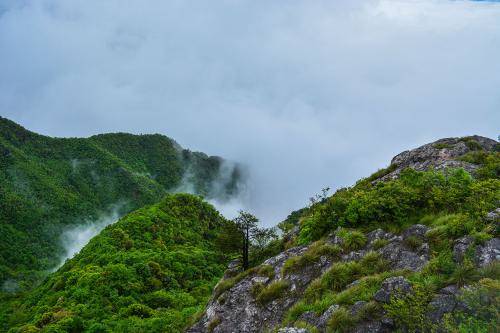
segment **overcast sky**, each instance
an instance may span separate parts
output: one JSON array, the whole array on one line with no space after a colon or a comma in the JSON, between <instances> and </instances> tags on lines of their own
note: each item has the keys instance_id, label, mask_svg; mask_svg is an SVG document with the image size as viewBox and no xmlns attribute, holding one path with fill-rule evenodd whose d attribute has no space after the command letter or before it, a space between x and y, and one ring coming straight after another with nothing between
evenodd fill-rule
<instances>
[{"instance_id":1,"label":"overcast sky","mask_svg":"<svg viewBox=\"0 0 500 333\"><path fill-rule=\"evenodd\" d=\"M279 221L293 209L303 207L310 196L324 187L346 186L388 164L392 155L442 137L477 134L496 138L500 131L500 3L486 2L431 0L405 1L330 1L206 1L0 0L0 115L13 119L31 130L53 136L86 136L103 132L161 133L172 137L185 147L247 163L252 176L250 199L243 204L269 224Z\"/></svg>"}]
</instances>

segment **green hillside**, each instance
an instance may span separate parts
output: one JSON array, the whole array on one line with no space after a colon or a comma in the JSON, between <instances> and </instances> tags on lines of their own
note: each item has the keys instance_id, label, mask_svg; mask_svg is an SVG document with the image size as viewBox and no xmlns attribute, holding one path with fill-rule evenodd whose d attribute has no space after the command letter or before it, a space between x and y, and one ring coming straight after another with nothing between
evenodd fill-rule
<instances>
[{"instance_id":1,"label":"green hillside","mask_svg":"<svg viewBox=\"0 0 500 333\"><path fill-rule=\"evenodd\" d=\"M13 315L3 329L10 328L15 332L36 332L40 329L44 332L100 332L179 332L186 326L196 313L202 309L210 295L212 289L224 272L228 258L215 245L217 237L226 222L212 206L195 196L187 194L175 194L168 196L157 204L139 209L106 228L76 255L19 304L12 304ZM22 327L19 331L13 327Z\"/></svg>"},{"instance_id":2,"label":"green hillside","mask_svg":"<svg viewBox=\"0 0 500 333\"><path fill-rule=\"evenodd\" d=\"M225 167L223 159L183 149L174 141L162 135L134 135L122 133L98 135L88 138L52 138L31 132L11 121L0 117L0 232L2 239L0 246L0 284L6 280L13 289L28 288L44 274L44 270L56 267L62 254L59 236L63 230L69 226L94 220L115 210L121 215L148 204L156 202L169 192L188 182L193 192L208 197L228 198L238 190L238 182L242 179L238 166ZM217 192L212 191L217 182Z\"/></svg>"}]
</instances>

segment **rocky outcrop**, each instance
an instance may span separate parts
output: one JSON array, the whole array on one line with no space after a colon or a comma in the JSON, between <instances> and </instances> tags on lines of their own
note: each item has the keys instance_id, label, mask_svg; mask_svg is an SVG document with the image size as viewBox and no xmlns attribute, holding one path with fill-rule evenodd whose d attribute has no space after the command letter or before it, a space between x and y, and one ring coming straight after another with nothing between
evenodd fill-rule
<instances>
[{"instance_id":1,"label":"rocky outcrop","mask_svg":"<svg viewBox=\"0 0 500 333\"><path fill-rule=\"evenodd\" d=\"M456 263L460 263L463 261L467 253L470 251L476 265L480 267L484 267L496 260L500 260L500 238L494 238L487 241L484 244L476 246L474 240L471 236L466 236L456 240L453 250L453 257Z\"/></svg>"},{"instance_id":2,"label":"rocky outcrop","mask_svg":"<svg viewBox=\"0 0 500 333\"><path fill-rule=\"evenodd\" d=\"M429 304L429 310L426 316L432 323L439 323L445 314L454 311L458 307L463 309L463 304L457 299L460 294L460 289L455 285L450 285L440 290L437 295L436 294Z\"/></svg>"},{"instance_id":3,"label":"rocky outcrop","mask_svg":"<svg viewBox=\"0 0 500 333\"><path fill-rule=\"evenodd\" d=\"M286 261L292 257L301 256L308 250L307 246L295 247L265 261L262 265L272 267L273 277L260 275L258 269L237 282L229 289L220 295L216 295L209 303L203 318L187 331L191 333L209 332L209 326L213 333L240 332L260 332L280 325L287 310L300 299L304 291L312 281L320 276L332 266L336 261L347 261L360 260L368 251L376 251L386 260L391 268L397 269L420 270L428 260L429 256L425 235L428 228L421 225L414 225L406 230L399 236L378 229L366 234L367 242L364 247L356 251L347 252L335 260L325 255L318 258L316 262L307 265L298 270L283 273L283 267ZM257 285L267 286L278 281L286 281L287 288L283 295L265 304L259 304L255 298L254 291ZM303 313L300 320L306 322L322 331L326 328L327 322L339 305L333 305L321 315L311 312ZM409 286L396 277L383 282L386 301L398 288L403 292L409 292ZM410 237L420 237L423 244L414 250L404 241ZM327 238L327 243L333 245L342 245L342 239L334 234ZM374 250L373 245L377 240L384 240L388 243L379 249ZM378 322L371 325L385 329L387 327ZM357 284L355 280L351 285Z\"/></svg>"},{"instance_id":4,"label":"rocky outcrop","mask_svg":"<svg viewBox=\"0 0 500 333\"><path fill-rule=\"evenodd\" d=\"M494 151L498 144L495 140L479 136L472 136L463 138L447 138L436 141L411 150L405 151L397 155L392 159L390 168L391 172L378 179L378 181L382 181L397 178L404 168L412 168L418 171L433 169L440 170L447 168L462 168L469 172L474 172L479 166L459 159L464 155L474 150Z\"/></svg>"},{"instance_id":5,"label":"rocky outcrop","mask_svg":"<svg viewBox=\"0 0 500 333\"><path fill-rule=\"evenodd\" d=\"M265 261L261 266L234 280L234 284L221 293L216 293L209 303L203 316L188 332L193 333L227 333L234 332L243 333L264 332L275 328L284 333L302 333L309 332L306 328L288 327L280 328L286 313L302 296L307 287L337 262L359 260L368 253L374 251L387 261L392 270L420 271L429 261L429 247L426 235L429 230L426 226L417 224L406 229L399 236L380 229L374 230L366 234L367 243L361 249L344 253L334 259L326 255L319 256L315 261L297 269L283 272L283 267L290 258L303 256L310 247L300 246L289 249ZM379 290L375 292L372 301L380 304L378 316L366 318L357 322L351 332L393 332L395 328L393 320L386 315L381 305L389 303L393 298L402 297L413 293L412 284L403 276L392 276L382 282ZM476 245L470 236L455 240L453 256L457 262L462 261L468 250L473 250L472 254L476 265L482 267L500 258L500 239L496 238L487 241L481 245ZM460 290L457 286L451 285L438 291L429 303L427 315L429 322L438 323L445 314L464 307L459 300ZM326 332L329 319L340 307L334 303L325 312L318 314L312 311L307 311L301 314L298 320L315 328L320 332ZM284 285L284 291L268 302L260 303L256 300L255 289L268 287L275 284ZM350 307L350 313L354 318L368 302L359 301ZM342 239L335 233L327 237L326 244L342 246ZM234 279L235 263L231 263L229 279ZM356 286L360 281L356 280L349 284L346 289ZM386 245L378 248L374 245L381 242ZM219 283L227 283L227 279Z\"/></svg>"},{"instance_id":6,"label":"rocky outcrop","mask_svg":"<svg viewBox=\"0 0 500 333\"><path fill-rule=\"evenodd\" d=\"M383 281L381 289L376 292L373 298L377 301L384 303L390 303L391 298L405 295L412 292L412 287L409 281L402 276L398 276L396 277L392 277L387 279Z\"/></svg>"}]
</instances>

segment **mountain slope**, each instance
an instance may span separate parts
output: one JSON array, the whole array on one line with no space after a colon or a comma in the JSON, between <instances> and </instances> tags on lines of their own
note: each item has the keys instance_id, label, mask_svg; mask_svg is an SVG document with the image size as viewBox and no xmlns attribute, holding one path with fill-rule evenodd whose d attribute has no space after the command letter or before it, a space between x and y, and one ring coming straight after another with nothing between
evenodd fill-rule
<instances>
[{"instance_id":1,"label":"mountain slope","mask_svg":"<svg viewBox=\"0 0 500 333\"><path fill-rule=\"evenodd\" d=\"M203 316L187 331L191 333L256 332L302 333L329 332L490 332L499 327L500 259L500 156L498 143L487 138L470 137L443 140L397 155L389 168L379 171L350 188L341 189L331 196L293 214L281 225L289 233L283 238L287 250L267 260L261 265L228 277L218 283Z\"/></svg>"},{"instance_id":2,"label":"mountain slope","mask_svg":"<svg viewBox=\"0 0 500 333\"><path fill-rule=\"evenodd\" d=\"M7 279L11 285L23 280L21 287L29 287L45 270L56 267L63 252L60 239L61 232L71 226L98 219L102 216L114 212L120 215L159 200L168 192L189 183L193 192L206 196L224 199L235 194L242 179L239 166L228 164L218 157L210 157L201 153L194 153L182 148L172 140L162 135L134 135L121 133L100 135L88 138L51 138L28 131L11 121L0 117L0 232L2 239L0 246L0 284Z\"/></svg>"},{"instance_id":3,"label":"mountain slope","mask_svg":"<svg viewBox=\"0 0 500 333\"><path fill-rule=\"evenodd\" d=\"M157 204L139 209L106 228L78 253L19 304L12 307L14 312L7 325L14 332L38 331L47 332L98 332L180 332L197 311L201 310L209 296L212 287L223 274L228 257L217 248L216 240L226 222L213 207L195 196L187 194L172 194Z\"/></svg>"}]
</instances>

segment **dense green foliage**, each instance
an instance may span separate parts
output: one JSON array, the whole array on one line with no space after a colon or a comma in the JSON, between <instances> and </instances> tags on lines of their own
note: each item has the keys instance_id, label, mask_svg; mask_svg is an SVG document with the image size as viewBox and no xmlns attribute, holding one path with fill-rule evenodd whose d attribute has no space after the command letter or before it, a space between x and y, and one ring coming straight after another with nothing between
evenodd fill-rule
<instances>
[{"instance_id":1,"label":"dense green foliage","mask_svg":"<svg viewBox=\"0 0 500 333\"><path fill-rule=\"evenodd\" d=\"M476 218L495 208L500 196L500 180L496 178L475 179L466 172L460 169L443 173L430 171L426 172L418 172L408 168L402 173L400 179L373 184L364 181L352 188L339 190L324 203L315 206L307 216L303 217L299 239L299 243L307 243L317 239L340 226L369 228L378 225L385 225L391 228L400 228L416 221L425 214L460 212Z\"/></svg>"},{"instance_id":2,"label":"dense green foliage","mask_svg":"<svg viewBox=\"0 0 500 333\"><path fill-rule=\"evenodd\" d=\"M213 195L223 199L235 193L240 176L238 167L226 168L222 159L184 150L172 140L162 135L134 135L121 133L100 135L88 138L51 138L33 133L10 121L0 117L0 234L2 238L0 245L0 286L7 278L15 288L17 282L22 281L21 289L29 288L43 274L43 270L55 267L62 253L59 237L64 228L86 221L92 221L114 209L121 215L138 208L158 201L169 191L174 190L184 183L190 183L193 192L209 197ZM216 182L222 186L211 186Z\"/></svg>"},{"instance_id":3,"label":"dense green foliage","mask_svg":"<svg viewBox=\"0 0 500 333\"><path fill-rule=\"evenodd\" d=\"M89 332L180 332L205 304L213 287L223 274L229 257L218 248L215 241L226 222L214 208L197 197L186 194L167 195L160 203L134 211L114 224L107 227L73 258L24 299L14 306L7 326L13 327L12 332L42 331L47 332L78 332L84 329Z\"/></svg>"}]
</instances>

